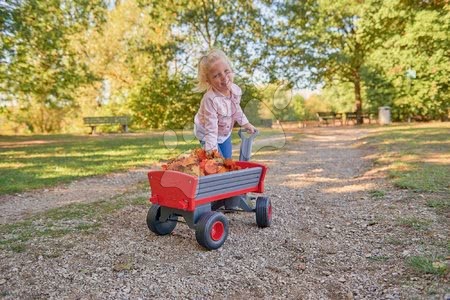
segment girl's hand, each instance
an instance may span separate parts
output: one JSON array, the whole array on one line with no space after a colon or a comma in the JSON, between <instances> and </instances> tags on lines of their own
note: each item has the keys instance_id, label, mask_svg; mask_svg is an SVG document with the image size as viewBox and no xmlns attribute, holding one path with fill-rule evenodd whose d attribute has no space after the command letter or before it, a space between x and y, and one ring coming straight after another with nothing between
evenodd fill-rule
<instances>
[{"instance_id":1,"label":"girl's hand","mask_svg":"<svg viewBox=\"0 0 450 300\"><path fill-rule=\"evenodd\" d=\"M250 123L248 123L242 126L247 132L252 134L256 132L256 128Z\"/></svg>"}]
</instances>

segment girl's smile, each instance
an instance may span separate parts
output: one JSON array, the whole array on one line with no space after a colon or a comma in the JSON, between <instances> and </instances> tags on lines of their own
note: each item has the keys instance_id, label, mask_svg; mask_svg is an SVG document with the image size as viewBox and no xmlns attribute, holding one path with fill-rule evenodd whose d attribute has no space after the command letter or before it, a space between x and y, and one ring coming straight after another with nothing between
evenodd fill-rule
<instances>
[{"instance_id":1,"label":"girl's smile","mask_svg":"<svg viewBox=\"0 0 450 300\"><path fill-rule=\"evenodd\" d=\"M208 74L208 82L213 89L221 93L226 96L230 96L231 86L233 82L233 73L231 67L225 62L221 58L211 65Z\"/></svg>"}]
</instances>

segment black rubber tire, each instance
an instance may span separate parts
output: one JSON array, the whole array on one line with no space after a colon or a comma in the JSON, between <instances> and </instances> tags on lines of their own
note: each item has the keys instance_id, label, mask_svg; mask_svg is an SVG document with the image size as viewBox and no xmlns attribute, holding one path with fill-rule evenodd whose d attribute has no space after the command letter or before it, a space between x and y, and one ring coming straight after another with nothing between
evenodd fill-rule
<instances>
[{"instance_id":1,"label":"black rubber tire","mask_svg":"<svg viewBox=\"0 0 450 300\"><path fill-rule=\"evenodd\" d=\"M228 220L222 213L210 211L203 214L200 219L196 225L196 238L198 243L202 246L209 250L214 250L220 248L224 243L227 238L229 229L229 224Z\"/></svg>"},{"instance_id":2,"label":"black rubber tire","mask_svg":"<svg viewBox=\"0 0 450 300\"><path fill-rule=\"evenodd\" d=\"M268 227L271 225L272 217L272 208L270 199L267 197L258 197L256 201L256 222L258 226L264 228L264 227Z\"/></svg>"},{"instance_id":3,"label":"black rubber tire","mask_svg":"<svg viewBox=\"0 0 450 300\"><path fill-rule=\"evenodd\" d=\"M177 221L178 217L176 216L171 215L169 220L168 220L164 222L159 221L159 219L161 212L161 208L158 204L153 204L150 208L147 215L147 225L150 230L151 231L158 235L165 235L169 234L173 231L177 224Z\"/></svg>"}]
</instances>

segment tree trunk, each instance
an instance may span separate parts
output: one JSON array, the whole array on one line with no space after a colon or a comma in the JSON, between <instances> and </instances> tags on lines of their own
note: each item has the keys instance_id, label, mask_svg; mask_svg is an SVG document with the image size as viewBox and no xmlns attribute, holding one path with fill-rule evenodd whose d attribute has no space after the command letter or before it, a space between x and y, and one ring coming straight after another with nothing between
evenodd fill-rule
<instances>
[{"instance_id":1,"label":"tree trunk","mask_svg":"<svg viewBox=\"0 0 450 300\"><path fill-rule=\"evenodd\" d=\"M355 70L354 73L354 88L355 98L356 114L357 124L359 125L363 124L362 104L361 91L361 86L359 70Z\"/></svg>"}]
</instances>

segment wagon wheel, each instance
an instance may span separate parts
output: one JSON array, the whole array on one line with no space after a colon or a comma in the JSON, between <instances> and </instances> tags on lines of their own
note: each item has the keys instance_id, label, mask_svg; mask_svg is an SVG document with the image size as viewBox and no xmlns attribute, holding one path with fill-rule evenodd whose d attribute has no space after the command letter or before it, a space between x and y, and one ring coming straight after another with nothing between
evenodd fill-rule
<instances>
[{"instance_id":1,"label":"wagon wheel","mask_svg":"<svg viewBox=\"0 0 450 300\"><path fill-rule=\"evenodd\" d=\"M268 227L271 225L272 217L272 207L270 199L267 197L258 197L256 201L256 222L259 227Z\"/></svg>"},{"instance_id":2,"label":"wagon wheel","mask_svg":"<svg viewBox=\"0 0 450 300\"><path fill-rule=\"evenodd\" d=\"M228 234L229 225L228 220L222 213L210 211L203 214L200 219L196 225L196 238L198 243L209 250L213 250L221 247L227 238Z\"/></svg>"},{"instance_id":3,"label":"wagon wheel","mask_svg":"<svg viewBox=\"0 0 450 300\"><path fill-rule=\"evenodd\" d=\"M176 226L178 217L173 215L171 215L169 219L163 222L159 221L159 220L161 213L161 208L158 204L153 204L150 208L147 215L147 225L150 230L155 233L159 235L166 235L172 232Z\"/></svg>"}]
</instances>

